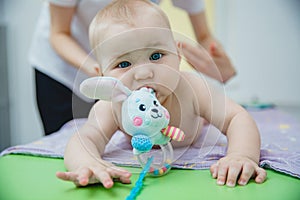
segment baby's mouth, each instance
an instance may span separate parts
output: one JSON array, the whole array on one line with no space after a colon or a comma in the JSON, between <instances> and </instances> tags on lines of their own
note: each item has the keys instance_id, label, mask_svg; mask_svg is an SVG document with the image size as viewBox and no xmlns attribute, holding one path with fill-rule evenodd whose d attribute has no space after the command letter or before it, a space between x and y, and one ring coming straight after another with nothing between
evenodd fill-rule
<instances>
[{"instance_id":1,"label":"baby's mouth","mask_svg":"<svg viewBox=\"0 0 300 200\"><path fill-rule=\"evenodd\" d=\"M158 97L158 92L152 87L148 87L146 88L152 89L153 92L157 99Z\"/></svg>"},{"instance_id":2,"label":"baby's mouth","mask_svg":"<svg viewBox=\"0 0 300 200\"><path fill-rule=\"evenodd\" d=\"M154 87L148 85L144 85L142 86L137 88L136 90L141 90L139 89L144 88L151 89L154 93L157 99L158 99L159 96L158 93Z\"/></svg>"},{"instance_id":3,"label":"baby's mouth","mask_svg":"<svg viewBox=\"0 0 300 200\"><path fill-rule=\"evenodd\" d=\"M152 89L153 92L156 93L156 90L152 87L147 85L143 85L145 86L142 86L136 89L136 90L140 90L142 88Z\"/></svg>"}]
</instances>

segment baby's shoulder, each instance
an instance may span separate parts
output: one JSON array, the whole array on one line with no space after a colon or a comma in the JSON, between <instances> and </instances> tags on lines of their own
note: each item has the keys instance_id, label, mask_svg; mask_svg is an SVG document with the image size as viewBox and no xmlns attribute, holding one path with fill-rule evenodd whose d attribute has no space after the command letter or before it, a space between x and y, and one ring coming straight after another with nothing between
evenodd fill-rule
<instances>
[{"instance_id":1,"label":"baby's shoulder","mask_svg":"<svg viewBox=\"0 0 300 200\"><path fill-rule=\"evenodd\" d=\"M96 101L92 108L93 109L100 110L107 109L111 109L112 102L101 100L100 99Z\"/></svg>"},{"instance_id":2,"label":"baby's shoulder","mask_svg":"<svg viewBox=\"0 0 300 200\"><path fill-rule=\"evenodd\" d=\"M205 85L205 82L203 77L199 74L195 72L183 71L179 72L181 73L181 77L182 79L181 84L185 85L186 84L187 84L194 88L196 87L197 88Z\"/></svg>"},{"instance_id":3,"label":"baby's shoulder","mask_svg":"<svg viewBox=\"0 0 300 200\"><path fill-rule=\"evenodd\" d=\"M118 120L118 117L117 117L121 111L121 106L119 102L115 103L110 102L102 100L98 100L93 106L90 111L89 116L90 117L97 118L97 120L111 120L115 119L117 123Z\"/></svg>"},{"instance_id":4,"label":"baby's shoulder","mask_svg":"<svg viewBox=\"0 0 300 200\"><path fill-rule=\"evenodd\" d=\"M180 71L180 72L183 78L184 77L196 79L202 79L200 74L196 72L192 71Z\"/></svg>"}]
</instances>

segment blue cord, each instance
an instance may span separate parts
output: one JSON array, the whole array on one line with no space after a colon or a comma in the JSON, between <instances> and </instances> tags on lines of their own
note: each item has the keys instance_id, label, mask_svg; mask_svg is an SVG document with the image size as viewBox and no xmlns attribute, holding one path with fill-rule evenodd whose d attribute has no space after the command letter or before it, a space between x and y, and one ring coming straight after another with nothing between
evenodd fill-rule
<instances>
[{"instance_id":1,"label":"blue cord","mask_svg":"<svg viewBox=\"0 0 300 200\"><path fill-rule=\"evenodd\" d=\"M137 181L135 184L134 189L133 187L129 195L130 196L127 196L126 200L133 200L137 197L139 193L142 188L143 184L143 180L148 172L150 168L151 164L153 160L153 157L149 157L147 162L145 166L141 172Z\"/></svg>"}]
</instances>

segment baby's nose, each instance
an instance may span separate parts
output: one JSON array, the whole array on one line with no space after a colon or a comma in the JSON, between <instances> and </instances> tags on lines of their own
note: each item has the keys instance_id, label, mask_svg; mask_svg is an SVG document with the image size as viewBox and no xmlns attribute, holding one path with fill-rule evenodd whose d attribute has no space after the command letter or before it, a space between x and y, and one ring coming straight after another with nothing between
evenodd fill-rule
<instances>
[{"instance_id":1,"label":"baby's nose","mask_svg":"<svg viewBox=\"0 0 300 200\"><path fill-rule=\"evenodd\" d=\"M151 109L152 112L158 113L158 110L155 108Z\"/></svg>"},{"instance_id":2,"label":"baby's nose","mask_svg":"<svg viewBox=\"0 0 300 200\"><path fill-rule=\"evenodd\" d=\"M143 80L152 79L154 74L153 73L153 69L152 71L151 66L143 65L141 65L135 68L133 68L134 72L134 79L140 81L138 80Z\"/></svg>"}]
</instances>

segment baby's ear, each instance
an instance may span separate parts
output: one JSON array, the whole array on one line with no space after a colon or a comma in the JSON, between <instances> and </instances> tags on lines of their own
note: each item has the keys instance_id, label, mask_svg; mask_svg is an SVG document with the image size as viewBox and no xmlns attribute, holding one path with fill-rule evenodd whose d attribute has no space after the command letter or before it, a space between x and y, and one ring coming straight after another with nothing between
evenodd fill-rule
<instances>
[{"instance_id":1,"label":"baby's ear","mask_svg":"<svg viewBox=\"0 0 300 200\"><path fill-rule=\"evenodd\" d=\"M80 91L86 96L93 99L98 99L115 102L122 101L123 101L128 98L128 97L131 93L131 91L125 86L124 86L122 82L117 79L110 77L94 77L84 80L80 85Z\"/></svg>"}]
</instances>

